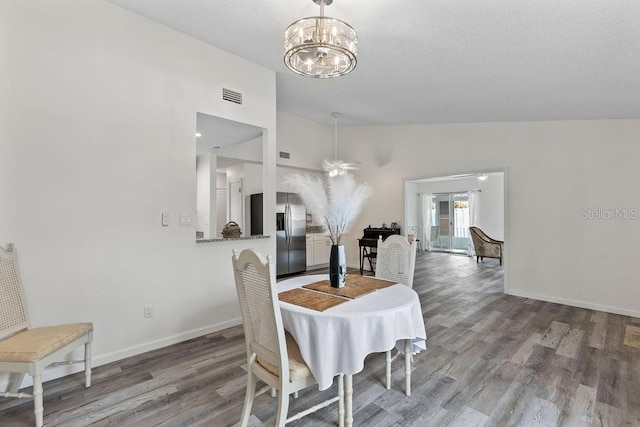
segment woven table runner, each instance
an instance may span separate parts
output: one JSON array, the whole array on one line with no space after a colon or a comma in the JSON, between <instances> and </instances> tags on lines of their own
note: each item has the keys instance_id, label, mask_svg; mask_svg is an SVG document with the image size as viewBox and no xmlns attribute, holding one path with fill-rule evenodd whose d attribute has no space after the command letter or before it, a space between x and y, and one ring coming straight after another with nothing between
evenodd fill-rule
<instances>
[{"instance_id":1,"label":"woven table runner","mask_svg":"<svg viewBox=\"0 0 640 427\"><path fill-rule=\"evenodd\" d=\"M322 312L329 308L350 300L325 293L317 292L300 288L296 288L278 294L279 300L292 304Z\"/></svg>"},{"instance_id":2,"label":"woven table runner","mask_svg":"<svg viewBox=\"0 0 640 427\"><path fill-rule=\"evenodd\" d=\"M350 275L346 276L345 286L342 288L332 288L329 280L325 280L305 285L303 287L328 294L335 295L351 299L357 298L364 295L379 289L385 288L397 284L394 282L375 278L370 276Z\"/></svg>"}]
</instances>

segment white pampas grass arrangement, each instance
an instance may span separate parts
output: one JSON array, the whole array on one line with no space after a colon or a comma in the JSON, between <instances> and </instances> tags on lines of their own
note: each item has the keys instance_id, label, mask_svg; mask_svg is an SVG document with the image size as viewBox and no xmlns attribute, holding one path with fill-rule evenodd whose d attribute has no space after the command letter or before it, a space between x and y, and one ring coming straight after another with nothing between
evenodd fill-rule
<instances>
[{"instance_id":1,"label":"white pampas grass arrangement","mask_svg":"<svg viewBox=\"0 0 640 427\"><path fill-rule=\"evenodd\" d=\"M343 234L347 233L364 206L365 202L371 197L372 191L369 185L364 183L358 184L352 174L346 172L336 176L331 176L327 173L325 177L311 173L289 175L285 180L292 191L299 194L308 210L315 217L321 219L325 234L330 237L332 244L339 245Z\"/></svg>"}]
</instances>

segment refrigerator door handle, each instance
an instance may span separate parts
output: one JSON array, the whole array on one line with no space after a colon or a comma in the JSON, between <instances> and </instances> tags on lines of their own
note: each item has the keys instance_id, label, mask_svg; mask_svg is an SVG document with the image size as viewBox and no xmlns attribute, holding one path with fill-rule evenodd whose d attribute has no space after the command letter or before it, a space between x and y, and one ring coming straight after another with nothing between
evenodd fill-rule
<instances>
[{"instance_id":1,"label":"refrigerator door handle","mask_svg":"<svg viewBox=\"0 0 640 427\"><path fill-rule=\"evenodd\" d=\"M288 236L288 244L291 244L292 232L292 211L291 206L288 202L287 204L288 210L287 220L287 224L288 232L287 230Z\"/></svg>"},{"instance_id":2,"label":"refrigerator door handle","mask_svg":"<svg viewBox=\"0 0 640 427\"><path fill-rule=\"evenodd\" d=\"M284 225L285 236L285 240L286 244L289 244L289 204L285 203Z\"/></svg>"}]
</instances>

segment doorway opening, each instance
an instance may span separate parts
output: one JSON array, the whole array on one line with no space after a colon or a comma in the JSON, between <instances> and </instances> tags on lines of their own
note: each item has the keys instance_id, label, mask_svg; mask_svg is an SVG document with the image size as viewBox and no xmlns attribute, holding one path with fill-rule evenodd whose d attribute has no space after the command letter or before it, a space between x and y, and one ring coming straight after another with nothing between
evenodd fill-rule
<instances>
[{"instance_id":1,"label":"doorway opening","mask_svg":"<svg viewBox=\"0 0 640 427\"><path fill-rule=\"evenodd\" d=\"M478 227L491 237L505 242L505 258L502 267L497 260L487 259L479 264L484 268L494 269L502 275L504 267L504 285L507 292L508 250L508 235L505 218L506 204L506 170L495 170L434 177L406 179L404 183L404 217L405 229L420 230L416 233L421 242L417 251L440 253L437 257L427 256L417 256L416 269L421 258L435 260L447 255L471 257L474 253L473 244L469 230L471 226ZM469 267L475 271L476 258L469 258Z\"/></svg>"}]
</instances>

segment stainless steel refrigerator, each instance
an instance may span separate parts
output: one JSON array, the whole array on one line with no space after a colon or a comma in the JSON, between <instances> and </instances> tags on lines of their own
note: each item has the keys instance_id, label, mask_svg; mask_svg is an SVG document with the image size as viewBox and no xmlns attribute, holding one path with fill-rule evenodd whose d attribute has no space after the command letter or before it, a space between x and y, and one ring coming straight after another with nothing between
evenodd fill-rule
<instances>
[{"instance_id":1,"label":"stainless steel refrigerator","mask_svg":"<svg viewBox=\"0 0 640 427\"><path fill-rule=\"evenodd\" d=\"M276 198L276 242L277 246L276 267L276 275L280 276L306 271L306 211L301 199L297 194L278 192Z\"/></svg>"},{"instance_id":2,"label":"stainless steel refrigerator","mask_svg":"<svg viewBox=\"0 0 640 427\"><path fill-rule=\"evenodd\" d=\"M276 271L277 277L306 271L306 211L298 194L278 192L276 199L276 242L277 246ZM250 195L251 229L251 235L263 235L263 193Z\"/></svg>"}]
</instances>

